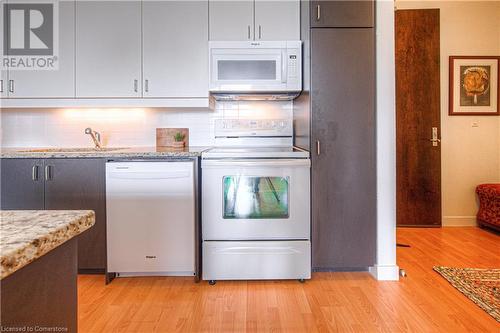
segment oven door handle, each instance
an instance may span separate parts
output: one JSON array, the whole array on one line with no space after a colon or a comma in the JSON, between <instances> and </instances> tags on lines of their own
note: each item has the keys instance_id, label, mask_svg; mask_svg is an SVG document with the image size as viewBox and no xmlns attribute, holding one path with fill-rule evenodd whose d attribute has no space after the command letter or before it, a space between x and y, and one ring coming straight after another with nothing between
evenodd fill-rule
<instances>
[{"instance_id":1,"label":"oven door handle","mask_svg":"<svg viewBox=\"0 0 500 333\"><path fill-rule=\"evenodd\" d=\"M270 160L258 159L226 159L222 160L218 159L217 160L203 159L202 162L202 168L209 167L237 167L235 166L244 167L305 167L310 168L310 159L274 159Z\"/></svg>"}]
</instances>

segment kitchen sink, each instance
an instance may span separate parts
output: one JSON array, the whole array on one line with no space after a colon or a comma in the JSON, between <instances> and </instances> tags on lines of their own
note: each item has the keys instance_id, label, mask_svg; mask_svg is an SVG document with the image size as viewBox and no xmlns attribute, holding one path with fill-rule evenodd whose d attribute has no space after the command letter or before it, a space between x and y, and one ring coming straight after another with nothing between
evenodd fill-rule
<instances>
[{"instance_id":1,"label":"kitchen sink","mask_svg":"<svg viewBox=\"0 0 500 333\"><path fill-rule=\"evenodd\" d=\"M35 149L21 150L18 152L33 153L63 153L67 152L72 153L72 152L76 153L83 152L107 152L128 149L125 147L117 147L95 148L87 148L83 147L85 148L45 148Z\"/></svg>"}]
</instances>

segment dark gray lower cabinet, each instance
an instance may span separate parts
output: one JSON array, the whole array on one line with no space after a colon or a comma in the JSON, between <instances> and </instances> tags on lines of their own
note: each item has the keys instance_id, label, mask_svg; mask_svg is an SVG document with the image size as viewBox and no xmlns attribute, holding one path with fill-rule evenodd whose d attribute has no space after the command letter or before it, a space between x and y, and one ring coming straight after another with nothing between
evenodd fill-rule
<instances>
[{"instance_id":1,"label":"dark gray lower cabinet","mask_svg":"<svg viewBox=\"0 0 500 333\"><path fill-rule=\"evenodd\" d=\"M313 268L320 270L351 268L365 268L373 265L375 261L376 245L376 153L375 120L375 65L374 28L353 29L311 29L311 113L312 131L311 136L312 154L312 220Z\"/></svg>"},{"instance_id":2,"label":"dark gray lower cabinet","mask_svg":"<svg viewBox=\"0 0 500 333\"><path fill-rule=\"evenodd\" d=\"M41 210L45 209L58 210L95 210L96 218L95 226L78 236L78 267L80 271L104 271L106 266L106 216L105 185L105 161L101 159L64 159L1 159L1 209L28 209Z\"/></svg>"},{"instance_id":3,"label":"dark gray lower cabinet","mask_svg":"<svg viewBox=\"0 0 500 333\"><path fill-rule=\"evenodd\" d=\"M105 162L101 159L49 159L45 160L45 166L48 170L48 178L45 182L45 209L63 210L67 209L74 210L84 209L94 211L96 215L96 221L94 226L79 236L78 241L78 269L83 270L99 270L104 272L106 265L106 212L105 189Z\"/></svg>"},{"instance_id":4,"label":"dark gray lower cabinet","mask_svg":"<svg viewBox=\"0 0 500 333\"><path fill-rule=\"evenodd\" d=\"M10 209L13 210L40 210L44 209L44 188L43 165L43 160L33 159L2 159L0 162L1 184L1 189L0 208L4 210Z\"/></svg>"}]
</instances>

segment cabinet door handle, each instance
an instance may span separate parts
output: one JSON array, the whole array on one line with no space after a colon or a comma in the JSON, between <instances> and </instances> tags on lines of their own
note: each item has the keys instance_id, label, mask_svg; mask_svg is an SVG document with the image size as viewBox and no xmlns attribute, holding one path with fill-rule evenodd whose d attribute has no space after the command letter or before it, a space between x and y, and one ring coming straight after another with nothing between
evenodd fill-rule
<instances>
[{"instance_id":1,"label":"cabinet door handle","mask_svg":"<svg viewBox=\"0 0 500 333\"><path fill-rule=\"evenodd\" d=\"M318 139L316 142L316 152L318 156L322 153L321 152L320 142Z\"/></svg>"},{"instance_id":2,"label":"cabinet door handle","mask_svg":"<svg viewBox=\"0 0 500 333\"><path fill-rule=\"evenodd\" d=\"M316 8L316 19L318 22L321 18L321 9L320 5L317 5Z\"/></svg>"},{"instance_id":3,"label":"cabinet door handle","mask_svg":"<svg viewBox=\"0 0 500 333\"><path fill-rule=\"evenodd\" d=\"M14 80L9 80L9 92L14 93Z\"/></svg>"},{"instance_id":4,"label":"cabinet door handle","mask_svg":"<svg viewBox=\"0 0 500 333\"><path fill-rule=\"evenodd\" d=\"M259 26L259 39L263 38L262 37L262 29L260 24Z\"/></svg>"},{"instance_id":5,"label":"cabinet door handle","mask_svg":"<svg viewBox=\"0 0 500 333\"><path fill-rule=\"evenodd\" d=\"M32 168L32 180L34 181L38 181L39 179L39 175L38 171L39 169L38 165L34 165Z\"/></svg>"},{"instance_id":6,"label":"cabinet door handle","mask_svg":"<svg viewBox=\"0 0 500 333\"><path fill-rule=\"evenodd\" d=\"M134 79L134 92L138 92L138 80L136 79Z\"/></svg>"},{"instance_id":7,"label":"cabinet door handle","mask_svg":"<svg viewBox=\"0 0 500 333\"><path fill-rule=\"evenodd\" d=\"M149 92L149 80L146 79L145 82L145 92Z\"/></svg>"},{"instance_id":8,"label":"cabinet door handle","mask_svg":"<svg viewBox=\"0 0 500 333\"><path fill-rule=\"evenodd\" d=\"M4 79L0 80L0 93L3 93L4 91L3 84L3 80Z\"/></svg>"},{"instance_id":9,"label":"cabinet door handle","mask_svg":"<svg viewBox=\"0 0 500 333\"><path fill-rule=\"evenodd\" d=\"M45 180L48 181L52 180L52 167L50 165L46 165L48 166L45 166Z\"/></svg>"},{"instance_id":10,"label":"cabinet door handle","mask_svg":"<svg viewBox=\"0 0 500 333\"><path fill-rule=\"evenodd\" d=\"M247 26L248 38L250 41L251 37L250 25Z\"/></svg>"}]
</instances>

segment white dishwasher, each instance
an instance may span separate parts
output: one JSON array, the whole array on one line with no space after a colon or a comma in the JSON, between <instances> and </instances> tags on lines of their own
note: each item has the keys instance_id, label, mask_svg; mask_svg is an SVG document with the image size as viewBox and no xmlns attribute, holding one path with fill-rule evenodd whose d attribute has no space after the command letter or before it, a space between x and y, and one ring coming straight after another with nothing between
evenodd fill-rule
<instances>
[{"instance_id":1,"label":"white dishwasher","mask_svg":"<svg viewBox=\"0 0 500 333\"><path fill-rule=\"evenodd\" d=\"M120 276L165 275L186 276L195 275L195 166L192 160L185 161L110 161L106 163L107 254L108 272L116 273Z\"/></svg>"}]
</instances>

